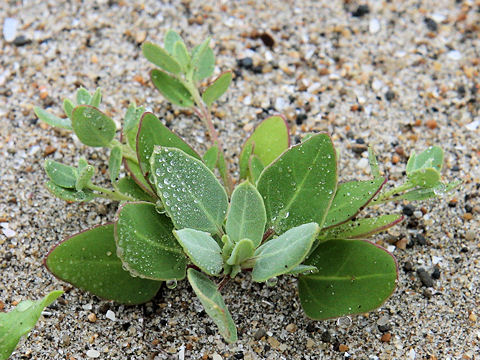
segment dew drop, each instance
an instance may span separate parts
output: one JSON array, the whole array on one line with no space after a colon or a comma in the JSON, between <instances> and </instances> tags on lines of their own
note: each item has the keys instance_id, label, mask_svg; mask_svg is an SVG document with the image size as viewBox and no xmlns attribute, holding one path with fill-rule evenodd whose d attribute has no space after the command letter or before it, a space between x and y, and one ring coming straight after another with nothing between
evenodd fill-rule
<instances>
[{"instance_id":1,"label":"dew drop","mask_svg":"<svg viewBox=\"0 0 480 360\"><path fill-rule=\"evenodd\" d=\"M177 280L175 279L171 280L166 281L166 287L169 289L175 289L177 286Z\"/></svg>"},{"instance_id":2,"label":"dew drop","mask_svg":"<svg viewBox=\"0 0 480 360\"><path fill-rule=\"evenodd\" d=\"M346 317L341 317L337 319L337 326L341 328L349 328L352 324L352 319L348 316L344 316Z\"/></svg>"}]
</instances>

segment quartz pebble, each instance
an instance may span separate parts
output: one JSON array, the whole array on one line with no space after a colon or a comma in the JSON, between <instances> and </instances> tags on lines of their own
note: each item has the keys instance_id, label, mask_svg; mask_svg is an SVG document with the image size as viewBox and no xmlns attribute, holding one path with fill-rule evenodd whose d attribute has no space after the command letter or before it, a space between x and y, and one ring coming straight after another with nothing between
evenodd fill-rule
<instances>
[{"instance_id":1,"label":"quartz pebble","mask_svg":"<svg viewBox=\"0 0 480 360\"><path fill-rule=\"evenodd\" d=\"M96 350L91 349L86 352L87 357L92 358L96 358L100 357L100 352Z\"/></svg>"},{"instance_id":2,"label":"quartz pebble","mask_svg":"<svg viewBox=\"0 0 480 360\"><path fill-rule=\"evenodd\" d=\"M16 33L18 24L18 20L14 18L5 18L3 26L3 36L6 42L12 42L16 37Z\"/></svg>"},{"instance_id":3,"label":"quartz pebble","mask_svg":"<svg viewBox=\"0 0 480 360\"><path fill-rule=\"evenodd\" d=\"M106 314L105 315L106 318L110 320L114 321L116 320L116 316L114 312L110 310L107 310Z\"/></svg>"}]
</instances>

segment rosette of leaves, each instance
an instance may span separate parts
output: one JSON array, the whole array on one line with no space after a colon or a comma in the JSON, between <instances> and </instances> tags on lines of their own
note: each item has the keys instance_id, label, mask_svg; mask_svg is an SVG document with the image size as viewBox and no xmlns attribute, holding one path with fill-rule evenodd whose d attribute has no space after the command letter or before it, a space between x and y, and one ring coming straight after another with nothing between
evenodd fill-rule
<instances>
[{"instance_id":1,"label":"rosette of leaves","mask_svg":"<svg viewBox=\"0 0 480 360\"><path fill-rule=\"evenodd\" d=\"M434 197L440 178L431 174L439 174L444 153L434 147L414 157L407 167L407 182L392 190L381 192L386 180L381 176L373 150L369 155L373 176L370 180L339 182L335 149L329 135L321 133L306 137L302 143L292 146L286 121L280 116L273 116L261 122L244 144L239 161L240 179L233 189L219 140L201 156L181 138L170 130L153 114L131 105L125 116L121 140L116 140L114 122L94 104L78 103L60 125L68 124L85 145L110 148L109 173L113 191L91 183L94 172L83 159L76 168L47 160L45 168L50 179L46 186L56 195L67 200L87 201L95 197L104 197L121 202L115 221L74 235L52 249L45 261L47 268L57 277L101 297L126 304L137 304L151 300L165 280L170 289L180 280L187 278L197 296L227 342L234 342L237 338L236 328L220 292L228 280L243 271L250 272L253 281L273 284L279 275L297 276L300 301L307 316L319 320L366 312L379 307L395 289L397 274L395 258L384 249L365 239L401 221L402 215L390 214L373 217L361 217L361 211L371 204L394 200L412 191L429 190ZM214 129L207 112L212 103L227 90L232 73L222 74L200 94L200 81L213 74L214 58L208 40L189 52L179 35L171 31L166 34L164 48L150 43L143 44L143 54L162 70L152 70L152 80L164 97L179 106L192 108L205 122L212 135ZM52 124L52 118L37 109L40 118ZM127 175L120 176L122 163Z\"/></svg>"}]
</instances>

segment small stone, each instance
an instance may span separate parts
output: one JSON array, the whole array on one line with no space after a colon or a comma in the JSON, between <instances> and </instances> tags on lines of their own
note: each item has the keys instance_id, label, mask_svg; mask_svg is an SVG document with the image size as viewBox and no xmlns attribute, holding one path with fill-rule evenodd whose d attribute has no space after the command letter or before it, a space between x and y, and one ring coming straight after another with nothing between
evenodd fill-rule
<instances>
[{"instance_id":1,"label":"small stone","mask_svg":"<svg viewBox=\"0 0 480 360\"><path fill-rule=\"evenodd\" d=\"M315 342L312 339L308 338L306 343L306 347L310 349L311 348L315 346Z\"/></svg>"},{"instance_id":2,"label":"small stone","mask_svg":"<svg viewBox=\"0 0 480 360\"><path fill-rule=\"evenodd\" d=\"M212 356L212 360L223 360L222 356L217 353L214 353Z\"/></svg>"},{"instance_id":3,"label":"small stone","mask_svg":"<svg viewBox=\"0 0 480 360\"><path fill-rule=\"evenodd\" d=\"M367 14L370 13L370 9L368 5L364 4L360 5L357 8L352 14L353 17L362 17Z\"/></svg>"},{"instance_id":4,"label":"small stone","mask_svg":"<svg viewBox=\"0 0 480 360\"><path fill-rule=\"evenodd\" d=\"M286 326L286 330L291 333L295 332L297 330L297 326L295 324L291 323Z\"/></svg>"},{"instance_id":5,"label":"small stone","mask_svg":"<svg viewBox=\"0 0 480 360\"><path fill-rule=\"evenodd\" d=\"M387 316L383 316L379 318L376 323L377 323L378 326L384 326L388 324L389 322L389 318Z\"/></svg>"},{"instance_id":6,"label":"small stone","mask_svg":"<svg viewBox=\"0 0 480 360\"><path fill-rule=\"evenodd\" d=\"M310 324L309 322L306 328L306 331L311 333L316 331L316 326L314 322L310 322Z\"/></svg>"},{"instance_id":7,"label":"small stone","mask_svg":"<svg viewBox=\"0 0 480 360\"><path fill-rule=\"evenodd\" d=\"M472 311L469 316L469 320L472 322L476 322L477 321L477 317Z\"/></svg>"},{"instance_id":8,"label":"small stone","mask_svg":"<svg viewBox=\"0 0 480 360\"><path fill-rule=\"evenodd\" d=\"M430 288L427 288L423 290L423 294L425 298L429 299L432 298L433 294Z\"/></svg>"},{"instance_id":9,"label":"small stone","mask_svg":"<svg viewBox=\"0 0 480 360\"><path fill-rule=\"evenodd\" d=\"M244 353L241 351L238 352L234 354L234 358L238 360L244 359Z\"/></svg>"},{"instance_id":10,"label":"small stone","mask_svg":"<svg viewBox=\"0 0 480 360\"><path fill-rule=\"evenodd\" d=\"M427 241L425 237L421 234L416 234L414 237L415 243L421 246L425 246L427 243Z\"/></svg>"},{"instance_id":11,"label":"small stone","mask_svg":"<svg viewBox=\"0 0 480 360\"><path fill-rule=\"evenodd\" d=\"M438 30L438 26L435 20L431 18L427 17L424 20L424 22L429 30L433 32L437 32Z\"/></svg>"},{"instance_id":12,"label":"small stone","mask_svg":"<svg viewBox=\"0 0 480 360\"><path fill-rule=\"evenodd\" d=\"M12 42L16 37L16 33L18 25L18 20L14 18L5 18L3 26L3 35L6 42Z\"/></svg>"},{"instance_id":13,"label":"small stone","mask_svg":"<svg viewBox=\"0 0 480 360\"><path fill-rule=\"evenodd\" d=\"M269 337L267 340L268 344L274 349L278 349L280 345L280 342L274 337Z\"/></svg>"},{"instance_id":14,"label":"small stone","mask_svg":"<svg viewBox=\"0 0 480 360\"><path fill-rule=\"evenodd\" d=\"M57 148L54 147L50 145L46 146L46 147L44 151L44 156L47 156L55 152L56 152Z\"/></svg>"},{"instance_id":15,"label":"small stone","mask_svg":"<svg viewBox=\"0 0 480 360\"><path fill-rule=\"evenodd\" d=\"M454 60L456 61L461 59L462 58L462 54L458 51L456 50L452 50L447 53L447 57L452 60Z\"/></svg>"},{"instance_id":16,"label":"small stone","mask_svg":"<svg viewBox=\"0 0 480 360\"><path fill-rule=\"evenodd\" d=\"M369 23L369 31L372 35L373 34L377 33L380 29L380 23L377 18L372 18Z\"/></svg>"},{"instance_id":17,"label":"small stone","mask_svg":"<svg viewBox=\"0 0 480 360\"><path fill-rule=\"evenodd\" d=\"M71 341L70 337L66 334L62 336L62 345L66 347L68 347L70 345Z\"/></svg>"},{"instance_id":18,"label":"small stone","mask_svg":"<svg viewBox=\"0 0 480 360\"><path fill-rule=\"evenodd\" d=\"M307 118L307 115L305 114L298 114L296 117L296 123L297 125L301 125Z\"/></svg>"},{"instance_id":19,"label":"small stone","mask_svg":"<svg viewBox=\"0 0 480 360\"><path fill-rule=\"evenodd\" d=\"M437 122L435 120L431 119L426 121L426 125L428 128L433 130L434 129L437 127Z\"/></svg>"},{"instance_id":20,"label":"small stone","mask_svg":"<svg viewBox=\"0 0 480 360\"><path fill-rule=\"evenodd\" d=\"M366 158L361 158L356 164L355 166L359 169L365 169L368 165L368 159Z\"/></svg>"},{"instance_id":21,"label":"small stone","mask_svg":"<svg viewBox=\"0 0 480 360\"><path fill-rule=\"evenodd\" d=\"M395 153L392 157L392 164L396 164L400 161L400 157L396 154Z\"/></svg>"},{"instance_id":22,"label":"small stone","mask_svg":"<svg viewBox=\"0 0 480 360\"><path fill-rule=\"evenodd\" d=\"M463 219L467 221L469 221L473 219L473 217L472 213L466 212L468 213L464 213L462 216Z\"/></svg>"},{"instance_id":23,"label":"small stone","mask_svg":"<svg viewBox=\"0 0 480 360\"><path fill-rule=\"evenodd\" d=\"M410 261L406 261L403 266L403 268L405 272L410 272L414 270L413 265Z\"/></svg>"},{"instance_id":24,"label":"small stone","mask_svg":"<svg viewBox=\"0 0 480 360\"><path fill-rule=\"evenodd\" d=\"M322 342L329 343L332 341L332 337L329 331L326 331L322 333L321 338Z\"/></svg>"},{"instance_id":25,"label":"small stone","mask_svg":"<svg viewBox=\"0 0 480 360\"><path fill-rule=\"evenodd\" d=\"M16 234L16 232L15 231L10 229L10 228L7 227L2 229L3 234L8 238L11 238L15 236Z\"/></svg>"},{"instance_id":26,"label":"small stone","mask_svg":"<svg viewBox=\"0 0 480 360\"><path fill-rule=\"evenodd\" d=\"M440 279L441 274L440 271L439 267L437 265L434 269L434 270L431 275L432 278L436 280Z\"/></svg>"},{"instance_id":27,"label":"small stone","mask_svg":"<svg viewBox=\"0 0 480 360\"><path fill-rule=\"evenodd\" d=\"M253 59L250 57L245 57L247 58L243 58L237 61L237 65L241 68L247 69L247 70L252 68L253 66Z\"/></svg>"},{"instance_id":28,"label":"small stone","mask_svg":"<svg viewBox=\"0 0 480 360\"><path fill-rule=\"evenodd\" d=\"M90 313L87 317L89 322L95 323L97 320L97 318L95 314L94 313Z\"/></svg>"},{"instance_id":29,"label":"small stone","mask_svg":"<svg viewBox=\"0 0 480 360\"><path fill-rule=\"evenodd\" d=\"M386 100L390 101L394 99L395 97L395 93L393 91L389 90L385 93L385 96Z\"/></svg>"},{"instance_id":30,"label":"small stone","mask_svg":"<svg viewBox=\"0 0 480 360\"><path fill-rule=\"evenodd\" d=\"M465 234L465 239L468 241L473 241L475 238L475 232L472 230L468 230Z\"/></svg>"},{"instance_id":31,"label":"small stone","mask_svg":"<svg viewBox=\"0 0 480 360\"><path fill-rule=\"evenodd\" d=\"M115 321L116 320L116 316L114 312L110 310L107 310L106 315L105 313L106 318L112 321Z\"/></svg>"},{"instance_id":32,"label":"small stone","mask_svg":"<svg viewBox=\"0 0 480 360\"><path fill-rule=\"evenodd\" d=\"M408 239L404 237L396 242L395 245L398 249L405 250L407 247Z\"/></svg>"},{"instance_id":33,"label":"small stone","mask_svg":"<svg viewBox=\"0 0 480 360\"><path fill-rule=\"evenodd\" d=\"M384 342L389 342L391 338L391 333L387 332L383 334L381 338L381 341Z\"/></svg>"},{"instance_id":34,"label":"small stone","mask_svg":"<svg viewBox=\"0 0 480 360\"><path fill-rule=\"evenodd\" d=\"M258 341L264 337L265 335L266 337L266 331L263 329L258 329L253 336L254 336L254 339Z\"/></svg>"},{"instance_id":35,"label":"small stone","mask_svg":"<svg viewBox=\"0 0 480 360\"><path fill-rule=\"evenodd\" d=\"M428 272L423 268L419 268L418 270L417 268L417 274L420 280L425 287L432 287L434 286L434 282L432 278Z\"/></svg>"},{"instance_id":36,"label":"small stone","mask_svg":"<svg viewBox=\"0 0 480 360\"><path fill-rule=\"evenodd\" d=\"M92 358L96 358L100 357L100 352L96 350L92 350L92 349L86 352L87 357Z\"/></svg>"},{"instance_id":37,"label":"small stone","mask_svg":"<svg viewBox=\"0 0 480 360\"><path fill-rule=\"evenodd\" d=\"M25 35L19 35L21 36L17 36L13 41L13 44L18 47L20 47L31 43L32 41L24 36Z\"/></svg>"},{"instance_id":38,"label":"small stone","mask_svg":"<svg viewBox=\"0 0 480 360\"><path fill-rule=\"evenodd\" d=\"M409 204L404 206L403 207L402 211L404 215L408 216L412 216L415 210L415 207L413 205Z\"/></svg>"},{"instance_id":39,"label":"small stone","mask_svg":"<svg viewBox=\"0 0 480 360\"><path fill-rule=\"evenodd\" d=\"M341 352L345 352L349 350L349 347L348 346L344 344L340 344L338 348L339 351Z\"/></svg>"}]
</instances>

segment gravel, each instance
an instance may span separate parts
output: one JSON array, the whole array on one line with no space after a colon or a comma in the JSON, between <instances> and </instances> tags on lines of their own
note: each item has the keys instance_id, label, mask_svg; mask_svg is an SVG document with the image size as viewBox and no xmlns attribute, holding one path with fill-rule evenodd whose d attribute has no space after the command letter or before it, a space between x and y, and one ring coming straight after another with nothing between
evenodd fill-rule
<instances>
[{"instance_id":1,"label":"gravel","mask_svg":"<svg viewBox=\"0 0 480 360\"><path fill-rule=\"evenodd\" d=\"M51 290L64 288L62 300L55 302L28 337L21 344L11 359L120 359L178 359L180 350L186 359L229 359L241 353L244 359L300 359L339 358L374 359L473 358L480 352L478 325L480 249L477 245L480 208L480 128L478 75L480 39L478 35L479 12L473 2L431 1L421 3L412 0L387 2L328 1L272 2L191 0L179 2L101 0L94 2L34 0L20 4L12 1L0 2L0 22L7 39L1 37L0 98L0 224L0 303L6 312L18 301L39 298ZM83 147L70 133L49 128L35 119L32 106L48 107L56 116L61 114L62 101L82 85L90 90L100 85L104 93L103 110L119 124L131 98L155 113L203 153L209 141L200 122L190 113L171 106L154 90L147 77L152 66L140 55L140 43L145 40L159 42L170 27L179 30L190 46L211 35L217 59L216 75L231 68L237 74L230 89L213 110L216 124L234 171L241 145L258 122L276 112L275 106L281 107L296 139L306 132L323 131L330 133L339 152L340 180L368 179L367 152L352 152L352 139L361 138L377 152L381 168L392 186L403 178L407 156L391 157L399 146L408 154L414 149L417 153L437 143L445 149L444 179L463 179L463 186L442 199L413 204L424 216L411 217L373 240L387 248L389 239L411 238L419 232L426 238L425 245L393 249L399 264L411 263L410 269L423 269L433 283L430 274L437 265L441 275L427 297L421 282L412 271L400 271L397 290L381 308L368 314L351 317L351 326L339 326L335 320L316 322L313 331L299 305L294 278L282 277L274 288L252 282L247 273L225 287L225 301L239 329L239 342L226 346L186 282L180 282L174 290L163 287L151 304L128 307L104 301L55 279L41 263L50 248L70 234L114 219L116 206L102 200L84 204L68 204L51 196L42 184L47 180L41 166L46 158L73 164L83 155L105 171L107 158L104 150ZM402 213L406 203L394 203L372 211ZM389 327L380 329L376 321L387 316ZM99 315L94 323L87 320L90 313ZM115 322L103 315L110 311L115 314ZM261 338L255 336L259 328L266 332ZM447 206L452 197L458 206Z\"/></svg>"}]
</instances>

